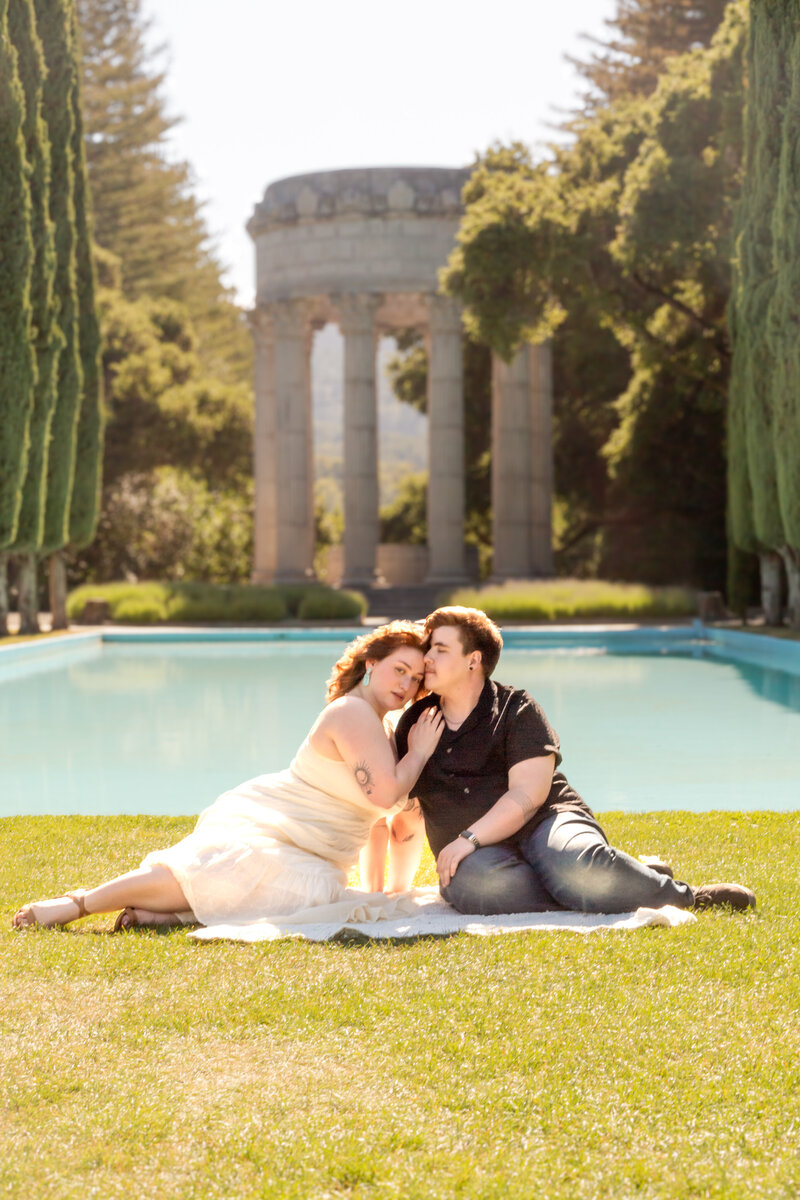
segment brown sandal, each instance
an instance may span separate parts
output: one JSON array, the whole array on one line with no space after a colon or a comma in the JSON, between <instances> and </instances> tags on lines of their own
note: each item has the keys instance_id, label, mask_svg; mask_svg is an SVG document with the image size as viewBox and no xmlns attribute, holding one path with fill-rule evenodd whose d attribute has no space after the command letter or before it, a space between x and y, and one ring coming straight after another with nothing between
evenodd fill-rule
<instances>
[{"instance_id":1,"label":"brown sandal","mask_svg":"<svg viewBox=\"0 0 800 1200\"><path fill-rule=\"evenodd\" d=\"M78 911L78 916L72 920L80 919L86 916L87 912L85 904L85 888L75 892L66 892L65 896L76 904Z\"/></svg>"},{"instance_id":2,"label":"brown sandal","mask_svg":"<svg viewBox=\"0 0 800 1200\"><path fill-rule=\"evenodd\" d=\"M118 915L114 923L112 931L114 933L124 932L129 930L138 926L139 922L136 916L135 908L129 906L122 910Z\"/></svg>"},{"instance_id":3,"label":"brown sandal","mask_svg":"<svg viewBox=\"0 0 800 1200\"><path fill-rule=\"evenodd\" d=\"M12 927L18 930L22 930L39 927L44 928L58 928L88 915L85 904L85 888L72 892L64 892L64 897L74 903L78 910L78 915L65 922L54 922L48 925L37 920L33 911L34 905L42 902L34 901L20 909L12 920ZM30 914L31 919L24 923L17 923L17 919L27 910Z\"/></svg>"}]
</instances>

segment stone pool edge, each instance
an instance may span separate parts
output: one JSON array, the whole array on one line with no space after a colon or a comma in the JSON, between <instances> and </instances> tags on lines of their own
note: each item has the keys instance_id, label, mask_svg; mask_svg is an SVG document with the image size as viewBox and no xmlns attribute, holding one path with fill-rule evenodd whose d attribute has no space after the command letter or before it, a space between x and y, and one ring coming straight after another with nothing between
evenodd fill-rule
<instances>
[{"instance_id":1,"label":"stone pool edge","mask_svg":"<svg viewBox=\"0 0 800 1200\"><path fill-rule=\"evenodd\" d=\"M687 640L714 657L776 668L794 674L800 674L800 642L737 630L705 625L698 619L689 624L671 625L609 624L509 626L503 629L504 643L508 649L543 648L556 641L564 648L596 649L611 645L618 649L653 648L654 643L668 652L670 643ZM104 643L163 643L320 642L349 640L364 632L364 627L332 625L323 627L219 628L173 627L156 629L145 627L103 627L39 641L31 641L0 647L0 674L7 679L32 670L64 664L99 653Z\"/></svg>"}]
</instances>

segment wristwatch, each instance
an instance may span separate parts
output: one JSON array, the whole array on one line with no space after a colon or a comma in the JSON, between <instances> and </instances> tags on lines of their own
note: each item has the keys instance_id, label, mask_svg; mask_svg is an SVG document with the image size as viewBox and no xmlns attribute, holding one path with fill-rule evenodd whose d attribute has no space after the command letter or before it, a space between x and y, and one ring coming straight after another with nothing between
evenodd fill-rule
<instances>
[{"instance_id":1,"label":"wristwatch","mask_svg":"<svg viewBox=\"0 0 800 1200\"><path fill-rule=\"evenodd\" d=\"M475 849L481 849L481 843L477 837L472 831L467 829L459 833L459 837L468 840L473 845Z\"/></svg>"}]
</instances>

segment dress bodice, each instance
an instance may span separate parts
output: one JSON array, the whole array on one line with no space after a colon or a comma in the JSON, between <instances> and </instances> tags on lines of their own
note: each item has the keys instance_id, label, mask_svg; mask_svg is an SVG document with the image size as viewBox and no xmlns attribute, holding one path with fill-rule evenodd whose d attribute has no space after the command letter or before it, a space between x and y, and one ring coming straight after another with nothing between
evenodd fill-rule
<instances>
[{"instance_id":1,"label":"dress bodice","mask_svg":"<svg viewBox=\"0 0 800 1200\"><path fill-rule=\"evenodd\" d=\"M376 805L366 796L354 777L351 768L343 761L331 759L315 750L307 737L300 746L290 766L290 771L312 787L333 797L373 814L373 819L386 814L386 810Z\"/></svg>"}]
</instances>

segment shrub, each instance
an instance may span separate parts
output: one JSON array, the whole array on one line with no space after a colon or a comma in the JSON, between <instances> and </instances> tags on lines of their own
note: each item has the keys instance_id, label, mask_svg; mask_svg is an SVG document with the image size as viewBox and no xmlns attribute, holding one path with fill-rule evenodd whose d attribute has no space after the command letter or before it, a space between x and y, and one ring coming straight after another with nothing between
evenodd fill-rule
<instances>
[{"instance_id":1,"label":"shrub","mask_svg":"<svg viewBox=\"0 0 800 1200\"><path fill-rule=\"evenodd\" d=\"M131 472L113 480L104 489L97 537L89 547L78 552L70 567L71 581L118 579L122 577L209 581L223 586L231 582L244 584L249 578L253 553L253 482L231 490L216 489L180 469L164 467L147 472Z\"/></svg>"},{"instance_id":2,"label":"shrub","mask_svg":"<svg viewBox=\"0 0 800 1200\"><path fill-rule=\"evenodd\" d=\"M286 616L286 606L280 594L273 588L244 586L219 586L197 583L183 583L165 584L152 582L136 583L119 582L100 585L84 585L70 594L67 605L68 616L72 619L80 619L87 600L100 599L108 602L110 619L127 623L163 621L176 623L198 621L210 622L263 621L280 621Z\"/></svg>"},{"instance_id":3,"label":"shrub","mask_svg":"<svg viewBox=\"0 0 800 1200\"><path fill-rule=\"evenodd\" d=\"M298 618L306 620L337 620L360 619L367 610L366 600L359 592L339 591L324 587L317 587L308 591L299 607Z\"/></svg>"},{"instance_id":4,"label":"shrub","mask_svg":"<svg viewBox=\"0 0 800 1200\"><path fill-rule=\"evenodd\" d=\"M166 620L166 606L151 598L144 596L128 596L120 599L114 606L111 614L113 620L120 623L141 624L151 624Z\"/></svg>"},{"instance_id":5,"label":"shrub","mask_svg":"<svg viewBox=\"0 0 800 1200\"><path fill-rule=\"evenodd\" d=\"M298 617L301 605L310 592L319 590L324 586L314 580L309 582L287 583L279 583L275 585L275 589L281 597L286 606L289 616Z\"/></svg>"},{"instance_id":6,"label":"shrub","mask_svg":"<svg viewBox=\"0 0 800 1200\"><path fill-rule=\"evenodd\" d=\"M227 619L238 620L281 621L287 615L288 607L283 597L277 589L264 587L246 587L235 591L229 605L230 615Z\"/></svg>"},{"instance_id":7,"label":"shrub","mask_svg":"<svg viewBox=\"0 0 800 1200\"><path fill-rule=\"evenodd\" d=\"M439 602L480 608L495 620L521 620L544 621L574 618L674 618L692 615L697 611L696 595L691 589L679 587L651 587L646 585L570 579L513 582L481 589L460 589L439 598Z\"/></svg>"}]
</instances>

